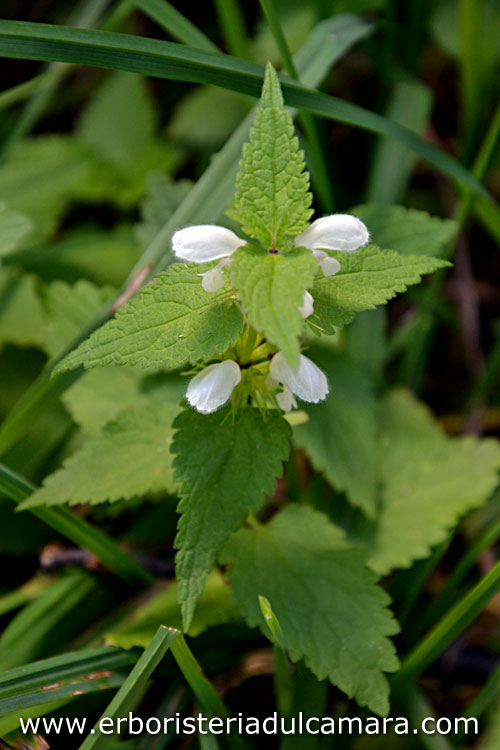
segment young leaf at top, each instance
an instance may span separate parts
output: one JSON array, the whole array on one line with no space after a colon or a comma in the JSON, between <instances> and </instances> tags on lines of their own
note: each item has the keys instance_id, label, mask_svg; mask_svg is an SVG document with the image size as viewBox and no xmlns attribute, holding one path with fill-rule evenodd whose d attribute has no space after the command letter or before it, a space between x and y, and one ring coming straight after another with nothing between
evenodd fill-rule
<instances>
[{"instance_id":1,"label":"young leaf at top","mask_svg":"<svg viewBox=\"0 0 500 750\"><path fill-rule=\"evenodd\" d=\"M232 418L231 411L228 407L213 414L203 415L191 410L184 411L175 419L174 426L178 431L175 435L171 451L175 454L174 469L181 499L177 510L181 513L175 545L179 551L176 558L176 573L185 629L189 628L197 598L203 590L207 573L214 567L217 553L230 534L237 529L250 513L256 512L264 502L264 495L274 493L276 478L282 474L282 462L288 458L290 427L276 410L263 415L259 410L247 407Z\"/></svg>"},{"instance_id":2,"label":"young leaf at top","mask_svg":"<svg viewBox=\"0 0 500 750\"><path fill-rule=\"evenodd\" d=\"M236 184L235 208L228 213L242 225L244 231L250 236L255 238L267 249L280 248L285 237L299 235L307 226L312 212L310 208L312 197L309 191L309 176L305 169L303 152L299 150L297 138L294 134L293 123L289 113L285 110L278 77L271 64L267 64L261 103L256 113L255 122L250 134L250 142L245 144Z\"/></svg>"},{"instance_id":3,"label":"young leaf at top","mask_svg":"<svg viewBox=\"0 0 500 750\"><path fill-rule=\"evenodd\" d=\"M214 293L203 291L198 273L199 267L179 265L171 266L167 273L157 275L155 283L144 288L137 297L118 310L115 318L97 330L53 370L55 374L83 365L88 368L110 364L138 364L144 367L165 366L172 370L188 362L193 363L223 354L236 340L242 329L243 319L226 288Z\"/></svg>"},{"instance_id":4,"label":"young leaf at top","mask_svg":"<svg viewBox=\"0 0 500 750\"><path fill-rule=\"evenodd\" d=\"M365 566L366 554L360 547L351 546L340 529L329 522L324 515L306 506L289 505L267 524L251 530L241 530L231 537L221 553L221 561L229 564L228 573L234 597L250 626L266 627L258 599L261 594L268 599L282 628L285 646L294 662L303 659L320 680L327 677L350 697L355 697L359 704L382 715L388 712L388 684L383 672L395 671L399 666L394 647L387 637L398 632L398 626L387 607L390 598L376 583L376 576Z\"/></svg>"},{"instance_id":5,"label":"young leaf at top","mask_svg":"<svg viewBox=\"0 0 500 750\"><path fill-rule=\"evenodd\" d=\"M254 248L248 246L235 251L231 267L231 276L234 286L238 289L243 308L255 330L263 332L270 343L284 354L294 369L298 364L300 351L298 338L303 328L303 323L299 308L302 303L305 290L312 285L317 266L317 262L309 251L302 249L295 250L285 255L264 253Z\"/></svg>"},{"instance_id":6,"label":"young leaf at top","mask_svg":"<svg viewBox=\"0 0 500 750\"><path fill-rule=\"evenodd\" d=\"M392 250L383 250L376 246L370 245L351 253L331 251L330 255L338 260L341 268L336 275L331 277L318 277L310 291L314 299L314 314L310 316L309 320L314 330L326 333L334 333L335 329L351 322L357 312L373 308L377 305L385 303L399 292L404 292L408 286L419 283L422 275L450 265L447 261L436 258L416 255L402 255Z\"/></svg>"}]
</instances>

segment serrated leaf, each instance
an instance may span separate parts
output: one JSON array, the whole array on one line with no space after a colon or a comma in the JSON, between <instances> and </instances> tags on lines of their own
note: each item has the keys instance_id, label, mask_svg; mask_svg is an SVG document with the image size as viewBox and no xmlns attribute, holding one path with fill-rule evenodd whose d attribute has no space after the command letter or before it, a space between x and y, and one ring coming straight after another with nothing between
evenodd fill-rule
<instances>
[{"instance_id":1,"label":"serrated leaf","mask_svg":"<svg viewBox=\"0 0 500 750\"><path fill-rule=\"evenodd\" d=\"M375 585L376 578L365 566L366 555L360 548L351 546L340 529L329 522L324 515L308 507L292 505L279 513L267 524L256 529L240 531L231 538L222 552L221 560L229 565L228 572L234 597L250 626L265 626L258 599L261 594L269 600L282 628L285 645L293 661L303 659L320 680L327 677L350 697L379 714L388 713L388 684L383 672L396 671L398 664L393 645L386 637L397 632L398 627L387 607L389 599L386 593Z\"/></svg>"},{"instance_id":2,"label":"serrated leaf","mask_svg":"<svg viewBox=\"0 0 500 750\"><path fill-rule=\"evenodd\" d=\"M302 405L309 417L308 421L294 429L294 443L304 449L315 469L321 472L337 491L345 491L350 501L359 507L371 518L375 516L378 504L377 403L372 385L358 366L340 353L316 347L308 351L308 355L326 374L330 384L330 397L320 405L306 404Z\"/></svg>"},{"instance_id":3,"label":"serrated leaf","mask_svg":"<svg viewBox=\"0 0 500 750\"><path fill-rule=\"evenodd\" d=\"M373 308L377 305L385 303L399 292L404 292L408 286L419 283L422 275L429 273L449 265L446 261L435 258L415 255L403 255L391 250L383 250L376 246L370 245L351 253L332 251L328 254L338 259L341 269L335 276L318 278L310 291L314 299L314 314L307 319L315 329L327 333L333 333L337 327L342 327L352 321L356 312Z\"/></svg>"},{"instance_id":4,"label":"serrated leaf","mask_svg":"<svg viewBox=\"0 0 500 750\"><path fill-rule=\"evenodd\" d=\"M257 239L267 249L280 247L285 237L298 235L306 228L312 212L310 208L312 197L309 191L309 176L305 169L303 152L299 150L291 117L284 107L279 81L273 66L267 64L261 103L256 113L254 126L250 132L250 142L245 144L236 184L235 209L228 213L242 224L243 229L248 235Z\"/></svg>"},{"instance_id":5,"label":"serrated leaf","mask_svg":"<svg viewBox=\"0 0 500 750\"><path fill-rule=\"evenodd\" d=\"M114 420L108 423L99 433L91 435L80 450L64 462L63 467L45 479L42 487L20 505L20 509L66 504L72 505L84 503L96 504L131 498L152 492L165 491L172 493L176 491L172 473L170 446L173 432L171 423L181 407L174 403L165 402L163 406L153 405L123 412Z\"/></svg>"},{"instance_id":6,"label":"serrated leaf","mask_svg":"<svg viewBox=\"0 0 500 750\"><path fill-rule=\"evenodd\" d=\"M154 284L146 286L137 297L118 310L115 318L98 329L55 368L54 372L61 372L83 365L88 368L110 364L138 364L143 367L165 366L172 369L189 362L193 364L202 359L207 360L226 351L236 340L242 328L243 320L241 314L225 288L216 293L208 293L203 290L199 276L200 266L186 266L178 264L170 267L167 273L158 274Z\"/></svg>"},{"instance_id":7,"label":"serrated leaf","mask_svg":"<svg viewBox=\"0 0 500 750\"><path fill-rule=\"evenodd\" d=\"M181 513L175 545L179 551L176 558L176 573L184 622L187 629L192 618L196 600L203 590L207 573L214 567L217 553L230 534L240 526L250 513L256 512L263 504L265 494L273 493L277 477L282 474L282 463L289 454L290 427L277 411L264 415L254 408L246 408L232 418L230 407L214 414L202 415L192 410L186 410L178 416L173 425L177 429L171 451L177 456L174 461L175 477L179 485L180 502L177 510Z\"/></svg>"},{"instance_id":8,"label":"serrated leaf","mask_svg":"<svg viewBox=\"0 0 500 750\"><path fill-rule=\"evenodd\" d=\"M110 287L98 287L86 280L81 280L72 286L61 281L54 281L48 286L44 295L45 317L47 322L46 331L45 350L52 356L56 356L62 352L88 323L91 318L99 312L106 303L110 301L114 290Z\"/></svg>"},{"instance_id":9,"label":"serrated leaf","mask_svg":"<svg viewBox=\"0 0 500 750\"><path fill-rule=\"evenodd\" d=\"M233 287L238 290L244 310L254 328L259 332L263 332L270 343L283 353L293 367L297 367L300 351L298 339L303 329L303 323L299 308L302 304L305 290L312 285L317 266L315 259L309 251L302 249L295 250L285 255L265 253L258 249L247 246L234 252L231 268L231 276Z\"/></svg>"},{"instance_id":10,"label":"serrated leaf","mask_svg":"<svg viewBox=\"0 0 500 750\"><path fill-rule=\"evenodd\" d=\"M478 439L472 436L448 438L424 405L407 392L395 390L382 403L380 408L382 504L377 522L366 532L365 540L371 550L370 565L378 574L385 574L394 568L408 567L414 560L426 557L432 547L442 541L464 513L484 503L498 483L500 464L500 444L492 439Z\"/></svg>"},{"instance_id":11,"label":"serrated leaf","mask_svg":"<svg viewBox=\"0 0 500 750\"><path fill-rule=\"evenodd\" d=\"M12 211L7 208L6 204L0 202L0 257L6 255L15 250L24 238L32 232L33 225L30 219L25 215L18 211Z\"/></svg>"},{"instance_id":12,"label":"serrated leaf","mask_svg":"<svg viewBox=\"0 0 500 750\"><path fill-rule=\"evenodd\" d=\"M172 581L153 592L147 603L141 602L130 618L119 624L110 632L106 633L106 643L128 649L138 646L143 648L147 646L160 625L164 625L182 630L182 619L178 599L178 584ZM196 610L188 632L190 636L195 637L210 627L232 621L237 618L237 609L232 600L229 588L219 570L213 570L207 577L206 586L198 601Z\"/></svg>"},{"instance_id":13,"label":"serrated leaf","mask_svg":"<svg viewBox=\"0 0 500 750\"><path fill-rule=\"evenodd\" d=\"M395 205L368 204L357 206L349 211L359 218L369 227L372 242L380 247L389 248L403 254L409 254L441 257L447 245L453 238L457 231L457 225L455 221L432 216L426 212Z\"/></svg>"}]
</instances>

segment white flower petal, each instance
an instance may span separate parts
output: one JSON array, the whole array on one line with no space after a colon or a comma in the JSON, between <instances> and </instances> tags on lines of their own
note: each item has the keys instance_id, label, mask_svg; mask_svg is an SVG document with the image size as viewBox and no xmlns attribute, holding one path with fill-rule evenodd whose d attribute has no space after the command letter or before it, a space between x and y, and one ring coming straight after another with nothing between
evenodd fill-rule
<instances>
[{"instance_id":1,"label":"white flower petal","mask_svg":"<svg viewBox=\"0 0 500 750\"><path fill-rule=\"evenodd\" d=\"M207 367L192 378L187 388L186 397L190 405L203 414L208 414L214 412L228 401L234 388L241 380L241 372L237 363L231 360L227 360Z\"/></svg>"},{"instance_id":2,"label":"white flower petal","mask_svg":"<svg viewBox=\"0 0 500 750\"><path fill-rule=\"evenodd\" d=\"M337 250L351 252L368 243L369 239L369 233L364 223L359 219L353 216L345 214L334 214L316 220L302 233L295 238L295 246L300 247L305 247L311 250L320 249Z\"/></svg>"},{"instance_id":3,"label":"white flower petal","mask_svg":"<svg viewBox=\"0 0 500 750\"><path fill-rule=\"evenodd\" d=\"M172 240L172 247L175 255L184 260L199 263L207 262L229 256L246 243L233 232L227 228L214 225L197 225L184 228L174 233Z\"/></svg>"},{"instance_id":4,"label":"white flower petal","mask_svg":"<svg viewBox=\"0 0 500 750\"><path fill-rule=\"evenodd\" d=\"M200 275L202 279L202 285L203 289L207 292L216 292L220 290L224 285L225 281L224 276L221 269L219 265L210 270Z\"/></svg>"},{"instance_id":5,"label":"white flower petal","mask_svg":"<svg viewBox=\"0 0 500 750\"><path fill-rule=\"evenodd\" d=\"M316 259L324 275L324 276L328 277L338 273L341 267L337 259L330 257L325 251L321 250L313 250L312 253Z\"/></svg>"},{"instance_id":6,"label":"white flower petal","mask_svg":"<svg viewBox=\"0 0 500 750\"><path fill-rule=\"evenodd\" d=\"M286 386L295 394L303 400L312 403L317 403L325 398L328 394L329 388L326 376L318 366L304 355L300 355L298 370L293 370L286 359L282 352L278 352L273 358L270 365L270 372L271 376Z\"/></svg>"},{"instance_id":7,"label":"white flower petal","mask_svg":"<svg viewBox=\"0 0 500 750\"><path fill-rule=\"evenodd\" d=\"M297 403L294 396L291 391L288 387L284 386L283 390L284 391L276 395L276 400L281 410L288 412L293 408L297 408Z\"/></svg>"},{"instance_id":8,"label":"white flower petal","mask_svg":"<svg viewBox=\"0 0 500 750\"><path fill-rule=\"evenodd\" d=\"M303 319L305 319L311 315L314 311L314 300L311 294L306 290L303 297L302 305L299 307L299 311Z\"/></svg>"}]
</instances>

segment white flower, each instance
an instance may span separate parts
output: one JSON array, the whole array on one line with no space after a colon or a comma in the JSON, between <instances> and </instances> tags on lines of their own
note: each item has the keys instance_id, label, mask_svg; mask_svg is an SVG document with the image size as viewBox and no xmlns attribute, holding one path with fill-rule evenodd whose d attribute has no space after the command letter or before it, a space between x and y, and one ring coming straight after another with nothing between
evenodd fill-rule
<instances>
[{"instance_id":1,"label":"white flower","mask_svg":"<svg viewBox=\"0 0 500 750\"><path fill-rule=\"evenodd\" d=\"M233 389L241 380L241 371L237 363L232 360L226 360L222 362L210 365L195 375L191 380L187 388L186 397L190 405L203 414L213 413L230 399Z\"/></svg>"},{"instance_id":2,"label":"white flower","mask_svg":"<svg viewBox=\"0 0 500 750\"><path fill-rule=\"evenodd\" d=\"M223 287L225 282L224 275L222 271L223 268L229 266L231 259L229 258L222 258L216 266L205 273L199 274L202 279L202 287L207 292L217 292Z\"/></svg>"},{"instance_id":3,"label":"white flower","mask_svg":"<svg viewBox=\"0 0 500 750\"><path fill-rule=\"evenodd\" d=\"M326 376L311 360L303 355L300 355L298 368L295 370L290 366L283 353L279 352L271 359L270 374L271 378L283 384L284 388L282 402L289 398L287 389L303 400L312 403L317 403L325 398L329 392L329 388Z\"/></svg>"},{"instance_id":4,"label":"white flower","mask_svg":"<svg viewBox=\"0 0 500 750\"><path fill-rule=\"evenodd\" d=\"M314 311L314 300L311 294L306 290L303 297L302 305L299 307L299 311L303 319L305 319L311 315Z\"/></svg>"},{"instance_id":5,"label":"white flower","mask_svg":"<svg viewBox=\"0 0 500 750\"><path fill-rule=\"evenodd\" d=\"M316 220L303 232L295 238L295 246L310 249L317 260L325 276L330 276L340 271L340 265L336 259L330 257L324 250L332 250L352 252L369 242L369 233L364 223L359 219L353 216L345 214L334 214Z\"/></svg>"},{"instance_id":6,"label":"white flower","mask_svg":"<svg viewBox=\"0 0 500 750\"><path fill-rule=\"evenodd\" d=\"M236 234L227 228L214 225L197 225L184 228L175 232L172 238L172 247L175 255L180 259L196 263L204 263L219 259L219 263L215 267L200 275L202 279L202 288L208 292L216 292L224 286L224 276L221 270L230 264L230 256L240 247L246 244L244 240L240 239Z\"/></svg>"},{"instance_id":7,"label":"white flower","mask_svg":"<svg viewBox=\"0 0 500 750\"><path fill-rule=\"evenodd\" d=\"M281 410L288 412L293 408L297 408L297 404L296 400L294 396L288 387L284 386L282 392L276 395L276 400Z\"/></svg>"}]
</instances>

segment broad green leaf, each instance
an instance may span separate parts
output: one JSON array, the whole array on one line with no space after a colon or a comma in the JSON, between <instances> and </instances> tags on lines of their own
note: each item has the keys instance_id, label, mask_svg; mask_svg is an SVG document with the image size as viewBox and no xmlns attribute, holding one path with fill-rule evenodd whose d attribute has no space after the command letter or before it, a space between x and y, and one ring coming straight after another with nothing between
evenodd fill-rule
<instances>
[{"instance_id":1,"label":"broad green leaf","mask_svg":"<svg viewBox=\"0 0 500 750\"><path fill-rule=\"evenodd\" d=\"M74 191L89 169L92 161L85 146L66 136L40 136L20 142L12 151L0 172L0 201L7 202L10 209L22 211L32 220L35 229L30 238L38 241L52 232L59 218L70 202Z\"/></svg>"},{"instance_id":2,"label":"broad green leaf","mask_svg":"<svg viewBox=\"0 0 500 750\"><path fill-rule=\"evenodd\" d=\"M73 285L60 281L55 281L47 287L44 296L44 301L46 324L46 331L45 350L52 356L57 356L65 349L94 315L97 315L104 305L110 301L114 290L109 287L98 287L86 280L82 280Z\"/></svg>"},{"instance_id":3,"label":"broad green leaf","mask_svg":"<svg viewBox=\"0 0 500 750\"><path fill-rule=\"evenodd\" d=\"M316 347L308 351L308 355L327 375L330 385L329 399L318 405L302 404L310 420L294 429L294 443L304 449L315 469L323 473L335 490L345 491L350 501L359 507L372 519L375 515L378 503L377 404L371 384L359 367L342 354Z\"/></svg>"},{"instance_id":4,"label":"broad green leaf","mask_svg":"<svg viewBox=\"0 0 500 750\"><path fill-rule=\"evenodd\" d=\"M185 629L189 628L197 598L203 590L207 573L214 567L217 553L230 534L240 526L250 513L256 512L264 502L265 495L273 493L277 477L282 474L282 462L288 457L290 427L277 411L273 411L265 415L253 408L246 408L233 417L229 407L214 414L202 415L192 410L182 411L173 424L177 430L171 450L176 456L174 461L175 477L179 486L180 501L178 510L181 515L175 545L179 551L176 558L176 574Z\"/></svg>"},{"instance_id":5,"label":"broad green leaf","mask_svg":"<svg viewBox=\"0 0 500 750\"><path fill-rule=\"evenodd\" d=\"M93 432L102 427L108 422L117 417L120 412L132 408L146 406L149 402L148 397L140 389L140 377L137 370L128 366L122 367L109 366L84 373L82 377L60 396L64 405L75 422L86 432Z\"/></svg>"},{"instance_id":6,"label":"broad green leaf","mask_svg":"<svg viewBox=\"0 0 500 750\"><path fill-rule=\"evenodd\" d=\"M137 646L144 647L148 644L159 626L162 624L182 630L182 618L178 600L178 585L174 580L161 588L145 603L141 602L130 617L106 634L106 642L127 649ZM218 570L213 570L207 577L205 588L198 600L196 609L188 633L191 637L195 637L210 627L232 621L237 617L237 610L232 600L229 588Z\"/></svg>"},{"instance_id":7,"label":"broad green leaf","mask_svg":"<svg viewBox=\"0 0 500 750\"><path fill-rule=\"evenodd\" d=\"M399 630L387 607L390 597L376 585L376 578L365 565L366 555L361 548L351 546L340 529L329 522L324 515L308 507L290 505L265 525L251 530L241 530L230 539L222 552L221 560L229 565L228 572L234 597L250 626L266 627L258 599L261 594L268 599L280 623L286 647L294 661L303 659L320 680L327 677L350 697L355 697L359 704L379 714L388 713L388 684L383 672L396 671L398 664L394 648L388 637Z\"/></svg>"},{"instance_id":8,"label":"broad green leaf","mask_svg":"<svg viewBox=\"0 0 500 750\"><path fill-rule=\"evenodd\" d=\"M29 235L33 228L31 220L25 215L18 211L12 211L8 209L5 203L0 203L0 257L4 256L13 251L27 235Z\"/></svg>"},{"instance_id":9,"label":"broad green leaf","mask_svg":"<svg viewBox=\"0 0 500 750\"><path fill-rule=\"evenodd\" d=\"M43 322L43 310L38 293L38 285L36 277L30 274L20 274L12 269L0 268L0 348L5 344L13 344L19 346L42 346L45 336L45 328Z\"/></svg>"},{"instance_id":10,"label":"broad green leaf","mask_svg":"<svg viewBox=\"0 0 500 750\"><path fill-rule=\"evenodd\" d=\"M157 126L155 106L146 89L147 82L139 76L122 72L113 72L108 74L87 105L76 128L76 135L95 150L102 158L121 164L128 164L134 159L138 151L151 139Z\"/></svg>"},{"instance_id":11,"label":"broad green leaf","mask_svg":"<svg viewBox=\"0 0 500 750\"><path fill-rule=\"evenodd\" d=\"M472 436L448 438L426 408L406 391L394 391L382 402L380 408L380 466L382 486L382 500L380 514L374 525L366 531L365 539L371 551L370 565L379 574L385 574L394 568L409 567L414 560L426 557L433 546L443 541L462 515L468 511L483 504L499 482L500 446L494 439L478 439Z\"/></svg>"},{"instance_id":12,"label":"broad green leaf","mask_svg":"<svg viewBox=\"0 0 500 750\"><path fill-rule=\"evenodd\" d=\"M62 372L83 365L88 368L110 364L138 364L143 367L164 366L174 369L188 362L193 364L202 359L207 360L226 351L228 347L234 344L242 328L242 317L226 288L216 293L208 293L203 290L199 276L200 266L186 266L179 264L172 266L167 273L157 275L154 284L146 286L137 297L118 310L115 318L97 330L73 352L66 357L54 372Z\"/></svg>"},{"instance_id":13,"label":"broad green leaf","mask_svg":"<svg viewBox=\"0 0 500 750\"><path fill-rule=\"evenodd\" d=\"M173 171L183 158L182 149L156 137L157 120L154 102L148 94L146 80L130 73L112 72L105 80L84 111L76 131L76 136L91 149L96 161L86 178L78 186L78 196L91 201L113 201L122 206L127 207L135 204L145 191L147 174L152 170Z\"/></svg>"},{"instance_id":14,"label":"broad green leaf","mask_svg":"<svg viewBox=\"0 0 500 750\"><path fill-rule=\"evenodd\" d=\"M52 505L89 503L94 504L131 498L152 492L165 491L174 493L175 486L172 475L170 448L172 433L172 421L180 407L175 403L165 403L162 407L152 405L122 412L115 420L109 423L98 433L90 436L79 451L65 461L63 467L45 479L43 486L22 503L21 509Z\"/></svg>"},{"instance_id":15,"label":"broad green leaf","mask_svg":"<svg viewBox=\"0 0 500 750\"><path fill-rule=\"evenodd\" d=\"M423 275L447 266L447 262L436 258L413 255L402 255L392 250L383 250L376 246L370 245L351 253L333 251L329 254L338 260L341 266L340 270L335 276L318 278L310 291L314 299L314 313L308 319L314 330L332 334L337 327L341 327L352 321L356 312L373 308L377 305L385 303L399 292L404 292L408 286L419 283Z\"/></svg>"},{"instance_id":16,"label":"broad green leaf","mask_svg":"<svg viewBox=\"0 0 500 750\"><path fill-rule=\"evenodd\" d=\"M231 217L239 221L247 234L258 239L265 249L280 248L285 237L298 235L306 228L312 212L311 205L312 197L308 190L310 178L305 170L304 154L299 149L291 117L285 109L278 78L272 66L268 63L262 93L261 106L257 109L254 125L250 132L250 142L245 144L236 184L235 209L230 212Z\"/></svg>"},{"instance_id":17,"label":"broad green leaf","mask_svg":"<svg viewBox=\"0 0 500 750\"><path fill-rule=\"evenodd\" d=\"M446 250L446 246L457 233L457 225L455 221L431 216L427 212L393 205L383 205L374 203L355 207L350 212L364 221L370 231L372 242L380 247L389 248L403 254L409 254L441 257Z\"/></svg>"},{"instance_id":18,"label":"broad green leaf","mask_svg":"<svg viewBox=\"0 0 500 750\"><path fill-rule=\"evenodd\" d=\"M231 268L231 277L234 288L238 290L244 310L254 328L259 332L263 332L271 344L283 352L293 367L297 367L300 352L298 339L303 329L303 323L299 308L302 304L305 290L312 285L317 266L315 259L309 251L302 249L295 250L285 255L265 253L255 248L248 246L238 250L233 256Z\"/></svg>"},{"instance_id":19,"label":"broad green leaf","mask_svg":"<svg viewBox=\"0 0 500 750\"><path fill-rule=\"evenodd\" d=\"M232 91L210 86L204 86L189 90L185 97L178 103L173 113L167 129L167 134L176 142L188 145L192 148L214 150L222 145L248 113L250 106L248 100Z\"/></svg>"}]
</instances>

